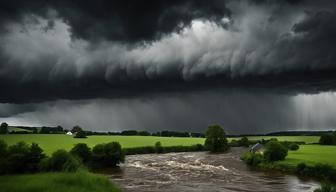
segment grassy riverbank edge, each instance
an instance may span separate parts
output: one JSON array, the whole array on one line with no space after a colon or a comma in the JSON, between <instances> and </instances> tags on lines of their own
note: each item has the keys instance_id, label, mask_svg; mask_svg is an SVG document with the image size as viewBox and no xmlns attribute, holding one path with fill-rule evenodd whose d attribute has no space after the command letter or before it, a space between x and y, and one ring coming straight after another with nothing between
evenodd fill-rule
<instances>
[{"instance_id":1,"label":"grassy riverbank edge","mask_svg":"<svg viewBox=\"0 0 336 192\"><path fill-rule=\"evenodd\" d=\"M79 171L74 173L57 172L42 173L30 174L8 175L4 175L0 176L0 187L2 192L46 192L44 191L53 192L89 192L93 191L98 192L120 192L120 190L106 177L102 175L92 173L85 171Z\"/></svg>"},{"instance_id":2,"label":"grassy riverbank edge","mask_svg":"<svg viewBox=\"0 0 336 192\"><path fill-rule=\"evenodd\" d=\"M256 168L261 171L280 171L280 172L288 174L297 176L303 178L310 178L323 182L329 182L335 184L336 184L336 169L331 166L332 165L326 164L318 163L314 165L308 165L303 162L296 165L297 166L281 163L281 161L276 161L274 162L262 162L255 165L248 165L255 168Z\"/></svg>"}]
</instances>

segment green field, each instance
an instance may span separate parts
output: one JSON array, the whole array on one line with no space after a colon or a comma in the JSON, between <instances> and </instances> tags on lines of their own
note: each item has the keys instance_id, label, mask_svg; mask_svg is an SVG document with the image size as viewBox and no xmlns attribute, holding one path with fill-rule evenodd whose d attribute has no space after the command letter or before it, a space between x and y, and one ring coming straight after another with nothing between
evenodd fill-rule
<instances>
[{"instance_id":1,"label":"green field","mask_svg":"<svg viewBox=\"0 0 336 192\"><path fill-rule=\"evenodd\" d=\"M3 192L91 192L93 191L98 192L119 192L120 190L115 187L106 177L90 173L84 172L79 172L75 173L45 173L25 175L20 175L0 176L0 191Z\"/></svg>"},{"instance_id":2,"label":"green field","mask_svg":"<svg viewBox=\"0 0 336 192\"><path fill-rule=\"evenodd\" d=\"M9 134L7 135L0 135L0 139L2 139L10 145L17 143L15 142L24 141L30 143L34 142L39 144L43 148L47 154L51 154L53 152L58 149L64 149L68 150L72 148L76 143L85 143L92 147L97 144L110 142L115 141L119 142L123 148L127 148L143 146L153 146L155 142L160 141L163 146L176 146L181 145L188 146L196 144L203 144L205 139L203 138L194 138L172 137L166 137L144 136L90 136L85 139L76 139L71 136L64 134ZM318 142L319 137L315 136L280 136L276 137L268 136L258 136L256 137L247 137L251 140L260 140L263 138L265 139L276 138L280 141L302 141L308 143L314 143ZM238 138L229 138L229 140L236 139L240 139Z\"/></svg>"},{"instance_id":3,"label":"green field","mask_svg":"<svg viewBox=\"0 0 336 192\"><path fill-rule=\"evenodd\" d=\"M250 140L259 140L263 139L267 140L272 138L276 138L280 141L290 141L305 142L306 144L317 143L318 143L320 137L318 136L251 136L247 138Z\"/></svg>"},{"instance_id":4,"label":"green field","mask_svg":"<svg viewBox=\"0 0 336 192\"><path fill-rule=\"evenodd\" d=\"M204 144L204 138L193 138L171 137L165 137L143 136L90 136L85 139L77 139L67 135L63 134L9 134L7 135L0 135L0 139L2 139L9 145L15 144L20 141L24 141L28 143L32 143L33 142L37 143L44 149L45 153L50 154L58 149L64 149L68 150L72 148L76 143L85 143L92 147L97 144L110 142L115 141L119 142L123 148L127 148L143 146L153 146L159 140L163 146L176 146L181 145L188 146L196 144Z\"/></svg>"},{"instance_id":5,"label":"green field","mask_svg":"<svg viewBox=\"0 0 336 192\"><path fill-rule=\"evenodd\" d=\"M291 167L293 167L302 162L306 163L308 165L314 165L318 163L328 164L336 168L336 146L313 145L312 145L300 145L300 149L297 151L289 151L288 155L284 161L280 161L276 163L283 165L288 165Z\"/></svg>"}]
</instances>

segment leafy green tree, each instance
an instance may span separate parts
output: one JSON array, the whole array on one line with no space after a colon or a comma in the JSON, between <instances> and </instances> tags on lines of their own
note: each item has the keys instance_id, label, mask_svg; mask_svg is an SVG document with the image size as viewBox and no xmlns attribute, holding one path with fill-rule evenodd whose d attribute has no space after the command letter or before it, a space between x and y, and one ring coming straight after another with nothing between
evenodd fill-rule
<instances>
[{"instance_id":1,"label":"leafy green tree","mask_svg":"<svg viewBox=\"0 0 336 192\"><path fill-rule=\"evenodd\" d=\"M285 159L288 153L288 149L280 143L277 141L269 141L266 145L264 154L264 158L269 162L281 160Z\"/></svg>"},{"instance_id":2,"label":"leafy green tree","mask_svg":"<svg viewBox=\"0 0 336 192\"><path fill-rule=\"evenodd\" d=\"M241 146L248 147L249 145L249 141L247 137L246 136L242 137L239 141L239 145Z\"/></svg>"},{"instance_id":3,"label":"leafy green tree","mask_svg":"<svg viewBox=\"0 0 336 192\"><path fill-rule=\"evenodd\" d=\"M325 134L321 136L319 142L321 145L335 145L336 143L336 135L334 134Z\"/></svg>"},{"instance_id":4,"label":"leafy green tree","mask_svg":"<svg viewBox=\"0 0 336 192\"><path fill-rule=\"evenodd\" d=\"M86 133L83 131L78 131L74 137L75 138L87 138Z\"/></svg>"},{"instance_id":5,"label":"leafy green tree","mask_svg":"<svg viewBox=\"0 0 336 192\"><path fill-rule=\"evenodd\" d=\"M86 145L88 144L83 143L79 143L77 144L71 149L70 153L75 156L81 159L83 163L86 163L90 161L92 156L92 154L91 149Z\"/></svg>"},{"instance_id":6,"label":"leafy green tree","mask_svg":"<svg viewBox=\"0 0 336 192\"><path fill-rule=\"evenodd\" d=\"M71 131L73 133L79 132L84 130L79 126L77 124L76 127L75 125Z\"/></svg>"},{"instance_id":7,"label":"leafy green tree","mask_svg":"<svg viewBox=\"0 0 336 192\"><path fill-rule=\"evenodd\" d=\"M42 127L39 132L41 134L50 134L50 128L48 127Z\"/></svg>"},{"instance_id":8,"label":"leafy green tree","mask_svg":"<svg viewBox=\"0 0 336 192\"><path fill-rule=\"evenodd\" d=\"M27 166L26 167L29 173L30 172L37 172L39 168L39 165L42 159L46 157L41 148L36 143L32 143L31 147L30 148L30 152L28 158Z\"/></svg>"},{"instance_id":9,"label":"leafy green tree","mask_svg":"<svg viewBox=\"0 0 336 192\"><path fill-rule=\"evenodd\" d=\"M8 132L8 124L6 122L2 122L4 123L1 123L0 128L0 134L7 134Z\"/></svg>"},{"instance_id":10,"label":"leafy green tree","mask_svg":"<svg viewBox=\"0 0 336 192\"><path fill-rule=\"evenodd\" d=\"M111 143L107 143L104 147L104 151L106 156L105 159L106 162L110 162L107 164L113 166L111 167L115 167L117 166L122 162L124 162L125 158L125 156L121 148L121 145L117 142L109 142Z\"/></svg>"},{"instance_id":11,"label":"leafy green tree","mask_svg":"<svg viewBox=\"0 0 336 192\"><path fill-rule=\"evenodd\" d=\"M123 151L122 150L121 145L117 142L109 142L111 143L103 144L98 144L93 147L92 152L92 157L94 165L96 168L109 167L115 167L125 160L125 155Z\"/></svg>"},{"instance_id":12,"label":"leafy green tree","mask_svg":"<svg viewBox=\"0 0 336 192\"><path fill-rule=\"evenodd\" d=\"M228 150L229 148L228 142L226 136L224 129L221 126L217 125L210 125L206 133L205 147L212 152L224 152Z\"/></svg>"},{"instance_id":13,"label":"leafy green tree","mask_svg":"<svg viewBox=\"0 0 336 192\"><path fill-rule=\"evenodd\" d=\"M299 145L295 143L291 143L289 146L289 149L292 151L297 151L299 149Z\"/></svg>"},{"instance_id":14,"label":"leafy green tree","mask_svg":"<svg viewBox=\"0 0 336 192\"><path fill-rule=\"evenodd\" d=\"M80 167L80 163L69 153L66 151L62 149L63 150L58 150L53 153L49 161L49 170L52 171L75 171Z\"/></svg>"},{"instance_id":15,"label":"leafy green tree","mask_svg":"<svg viewBox=\"0 0 336 192\"><path fill-rule=\"evenodd\" d=\"M27 172L27 167L26 169L27 164L29 161L31 148L30 147L27 143L23 142L19 142L13 145L8 148L8 157L7 155L9 165L8 166L9 172L12 173L22 173Z\"/></svg>"},{"instance_id":16,"label":"leafy green tree","mask_svg":"<svg viewBox=\"0 0 336 192\"><path fill-rule=\"evenodd\" d=\"M157 153L163 153L163 148L161 144L161 142L157 141L159 142L156 142L154 146L156 154Z\"/></svg>"}]
</instances>

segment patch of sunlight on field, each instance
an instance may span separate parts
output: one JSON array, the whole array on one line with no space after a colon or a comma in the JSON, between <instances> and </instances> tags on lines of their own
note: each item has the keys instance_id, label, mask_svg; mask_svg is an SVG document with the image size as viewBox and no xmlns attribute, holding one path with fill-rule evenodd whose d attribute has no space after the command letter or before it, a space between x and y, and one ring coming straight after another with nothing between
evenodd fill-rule
<instances>
[{"instance_id":1,"label":"patch of sunlight on field","mask_svg":"<svg viewBox=\"0 0 336 192\"><path fill-rule=\"evenodd\" d=\"M300 163L303 162L309 165L314 165L318 163L321 163L328 164L336 168L336 146L313 145L312 145L300 145L300 149L297 151L289 151L288 155L284 161L277 162L280 164L284 164L292 166L295 166Z\"/></svg>"},{"instance_id":2,"label":"patch of sunlight on field","mask_svg":"<svg viewBox=\"0 0 336 192\"><path fill-rule=\"evenodd\" d=\"M64 149L68 150L72 148L76 143L85 143L92 147L97 144L110 142L115 141L119 142L123 148L127 148L143 146L153 146L159 140L163 146L177 146L179 145L188 146L196 144L203 144L205 139L203 138L194 138L172 137L165 137L143 136L89 136L85 139L74 138L65 134L10 134L8 135L0 135L0 139L2 139L10 145L14 144L20 141L24 141L28 143L34 142L39 144L44 150L47 154L51 154L53 152L58 149Z\"/></svg>"}]
</instances>

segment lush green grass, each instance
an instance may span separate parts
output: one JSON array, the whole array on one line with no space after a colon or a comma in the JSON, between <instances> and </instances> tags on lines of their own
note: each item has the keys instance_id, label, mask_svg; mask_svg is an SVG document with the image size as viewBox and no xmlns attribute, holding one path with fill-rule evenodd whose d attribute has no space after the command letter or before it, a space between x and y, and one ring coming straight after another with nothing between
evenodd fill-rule
<instances>
[{"instance_id":1,"label":"lush green grass","mask_svg":"<svg viewBox=\"0 0 336 192\"><path fill-rule=\"evenodd\" d=\"M85 143L92 147L97 144L110 142L115 141L119 142L123 148L139 147L146 146L153 146L155 142L160 141L162 144L162 146L177 146L179 145L188 146L196 144L203 144L205 139L203 138L193 138L171 137L165 137L143 136L90 136L86 139L76 139L70 136L63 134L11 134L7 135L0 135L0 139L2 139L10 145L17 143L15 142L24 141L30 143L34 142L39 144L43 148L47 154L51 154L53 152L58 149L64 149L68 150L72 148L76 143ZM260 140L263 138L265 139L276 138L280 141L303 141L307 143L314 143L319 141L319 137L315 136L280 136L276 137L270 136L258 136L256 137L247 137L251 140ZM240 139L238 138L233 138L234 139ZM232 138L229 138L230 141Z\"/></svg>"},{"instance_id":2,"label":"lush green grass","mask_svg":"<svg viewBox=\"0 0 336 192\"><path fill-rule=\"evenodd\" d=\"M32 143L33 142L37 143L44 149L45 153L50 154L58 149L64 149L68 150L72 148L76 143L85 143L92 147L97 144L110 142L115 141L119 142L123 148L127 148L145 146L153 146L157 141L161 142L162 146L177 146L179 145L188 146L196 144L204 144L204 138L193 138L171 137L165 137L143 136L90 136L85 139L76 139L70 136L63 134L9 134L7 135L0 135L0 139L2 139L9 145L15 144L20 141L24 141L28 143Z\"/></svg>"},{"instance_id":3,"label":"lush green grass","mask_svg":"<svg viewBox=\"0 0 336 192\"><path fill-rule=\"evenodd\" d=\"M336 146L314 145L300 145L300 149L297 151L289 151L288 155L284 161L280 161L276 164L282 165L286 165L292 167L293 167L302 162L306 163L308 165L314 165L318 163L328 164L336 168Z\"/></svg>"},{"instance_id":4,"label":"lush green grass","mask_svg":"<svg viewBox=\"0 0 336 192\"><path fill-rule=\"evenodd\" d=\"M280 141L290 141L305 142L306 144L317 143L318 143L320 137L318 136L252 136L247 138L250 140L259 140L263 139L267 140L272 138L276 138Z\"/></svg>"},{"instance_id":5,"label":"lush green grass","mask_svg":"<svg viewBox=\"0 0 336 192\"><path fill-rule=\"evenodd\" d=\"M93 192L91 191L100 192L119 192L120 190L115 187L106 177L86 172L79 172L77 173L46 173L26 175L18 175L0 176L0 191L3 192Z\"/></svg>"}]
</instances>

